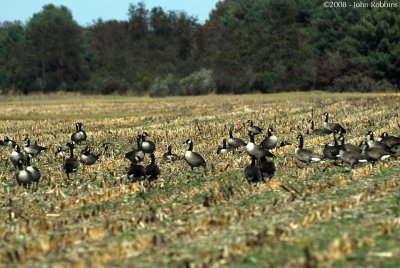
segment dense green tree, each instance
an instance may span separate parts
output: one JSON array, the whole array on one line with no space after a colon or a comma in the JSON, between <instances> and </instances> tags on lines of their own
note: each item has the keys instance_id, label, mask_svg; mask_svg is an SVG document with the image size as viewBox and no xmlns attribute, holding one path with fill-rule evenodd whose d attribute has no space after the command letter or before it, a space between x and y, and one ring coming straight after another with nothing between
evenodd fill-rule
<instances>
[{"instance_id":1,"label":"dense green tree","mask_svg":"<svg viewBox=\"0 0 400 268\"><path fill-rule=\"evenodd\" d=\"M82 51L80 40L80 29L76 22L73 20L71 12L64 6L57 7L51 4L44 6L42 11L33 15L26 27L26 35L28 50L31 56L31 64L25 67L31 70L32 76L27 78L32 84L32 89L48 91L57 90L73 90L77 82L85 76L83 68Z\"/></svg>"}]
</instances>

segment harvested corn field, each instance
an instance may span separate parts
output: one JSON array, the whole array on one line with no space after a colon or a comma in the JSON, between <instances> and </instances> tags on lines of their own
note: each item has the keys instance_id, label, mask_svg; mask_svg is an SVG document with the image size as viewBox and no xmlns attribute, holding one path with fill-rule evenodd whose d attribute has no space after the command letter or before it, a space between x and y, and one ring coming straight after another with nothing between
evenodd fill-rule
<instances>
[{"instance_id":1,"label":"harvested corn field","mask_svg":"<svg viewBox=\"0 0 400 268\"><path fill-rule=\"evenodd\" d=\"M333 144L332 135L321 136L313 135L309 123L313 113L315 128L322 128L323 112L329 112L329 121L340 123L346 130L346 142L358 145L367 138L367 131L374 131L376 139L383 131L399 137L399 94L332 94L314 92L262 95L180 97L157 99L142 97L59 95L19 97L8 97L0 101L0 135L9 137L23 148L25 137L48 149L30 161L40 169L42 175L37 186L20 187L15 179L16 170L9 159L12 149L6 146L0 147L0 230L0 266L41 267L105 265L133 267L312 267L397 266L400 261L400 192L400 162L394 153L388 160L371 163L359 163L351 170L348 164L328 159L314 163L302 163L295 156L299 133L304 135L304 147L322 155L324 144ZM279 141L286 141L285 146L271 150L276 169L274 176L264 182L248 183L244 176L244 169L252 161L243 148L223 154L216 153L224 138L229 139L229 130L233 125L233 136L248 142L247 122L250 118L264 132L254 137L257 145L264 139L267 127L272 127ZM131 162L123 156L136 147L136 137L145 131L156 145L155 158L161 172L160 178L152 182L129 182L127 175ZM67 179L63 164L68 156L55 155L56 150L70 142L77 122L81 122L87 135L86 141L76 145L76 157L88 145L100 157L94 165L84 167L81 163L77 173ZM205 172L201 168L192 170L182 158L187 148L185 140L193 139L193 151L202 154L207 164ZM169 144L180 159L167 162L163 157ZM151 162L147 154L141 165L146 166Z\"/></svg>"}]
</instances>

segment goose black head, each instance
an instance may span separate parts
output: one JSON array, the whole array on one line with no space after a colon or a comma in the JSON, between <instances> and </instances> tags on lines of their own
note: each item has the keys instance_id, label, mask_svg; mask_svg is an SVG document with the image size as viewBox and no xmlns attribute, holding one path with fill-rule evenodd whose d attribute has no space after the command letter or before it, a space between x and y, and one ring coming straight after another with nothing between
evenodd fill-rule
<instances>
[{"instance_id":1,"label":"goose black head","mask_svg":"<svg viewBox=\"0 0 400 268\"><path fill-rule=\"evenodd\" d=\"M144 131L141 136L144 137L150 137L150 135L146 132Z\"/></svg>"},{"instance_id":2,"label":"goose black head","mask_svg":"<svg viewBox=\"0 0 400 268\"><path fill-rule=\"evenodd\" d=\"M253 122L250 118L247 122L248 126L253 126Z\"/></svg>"},{"instance_id":3,"label":"goose black head","mask_svg":"<svg viewBox=\"0 0 400 268\"><path fill-rule=\"evenodd\" d=\"M192 139L188 139L183 143L188 145L193 144L193 143Z\"/></svg>"},{"instance_id":4,"label":"goose black head","mask_svg":"<svg viewBox=\"0 0 400 268\"><path fill-rule=\"evenodd\" d=\"M30 145L30 139L27 137L25 137L24 140L24 145L27 147L31 146Z\"/></svg>"},{"instance_id":5,"label":"goose black head","mask_svg":"<svg viewBox=\"0 0 400 268\"><path fill-rule=\"evenodd\" d=\"M274 128L269 127L267 131L268 135L268 136L272 136L274 132L273 129Z\"/></svg>"},{"instance_id":6,"label":"goose black head","mask_svg":"<svg viewBox=\"0 0 400 268\"><path fill-rule=\"evenodd\" d=\"M387 137L390 135L386 132L384 132L381 134L381 138Z\"/></svg>"},{"instance_id":7,"label":"goose black head","mask_svg":"<svg viewBox=\"0 0 400 268\"><path fill-rule=\"evenodd\" d=\"M20 147L17 143L14 147L14 151L19 152L20 152Z\"/></svg>"}]
</instances>

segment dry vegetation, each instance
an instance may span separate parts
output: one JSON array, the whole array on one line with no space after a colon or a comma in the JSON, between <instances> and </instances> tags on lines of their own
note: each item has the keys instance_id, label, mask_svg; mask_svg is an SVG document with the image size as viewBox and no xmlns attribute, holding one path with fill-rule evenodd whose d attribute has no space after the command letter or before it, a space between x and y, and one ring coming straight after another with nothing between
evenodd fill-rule
<instances>
[{"instance_id":1,"label":"dry vegetation","mask_svg":"<svg viewBox=\"0 0 400 268\"><path fill-rule=\"evenodd\" d=\"M124 97L106 97L60 96L0 99L0 136L8 135L21 143L26 135L51 149L33 162L42 169L43 177L36 191L18 187L8 159L11 149L0 148L0 266L64 266L103 265L145 267L177 266L182 267L215 267L282 266L287 267L366 266L375 267L383 265L396 267L400 260L400 209L399 178L400 162L396 159L373 166L360 167L351 175L342 167L333 166L329 161L302 169L297 166L293 156L297 134L306 132L311 107L315 108L317 128L321 126L321 114L326 111L332 113L334 121L341 122L349 131L347 142L358 143L364 138L367 130L400 134L397 116L399 99L399 94L353 94L295 93L271 95L216 96L159 99ZM229 125L235 125L235 135L247 140L244 124L250 118L258 125L265 128L271 124L279 137L294 143L275 151L277 174L270 182L253 187L243 179L243 168L250 162L245 153L216 155L216 147L228 133ZM67 183L62 168L63 160L54 158L54 151L69 140L76 121L83 122L90 144L99 151L102 142L110 141L112 150L90 169L80 170L74 183ZM126 172L130 162L122 156L134 146L136 135L145 129L157 144L156 154L163 177L152 187L142 188L127 181ZM202 153L208 164L207 176L189 172L189 167L182 161L167 164L160 159L170 143L174 152L183 155L187 145L182 144L189 136L195 141L194 150ZM305 146L322 152L322 143L331 142L330 138L305 135ZM257 137L258 143L264 137Z\"/></svg>"}]
</instances>

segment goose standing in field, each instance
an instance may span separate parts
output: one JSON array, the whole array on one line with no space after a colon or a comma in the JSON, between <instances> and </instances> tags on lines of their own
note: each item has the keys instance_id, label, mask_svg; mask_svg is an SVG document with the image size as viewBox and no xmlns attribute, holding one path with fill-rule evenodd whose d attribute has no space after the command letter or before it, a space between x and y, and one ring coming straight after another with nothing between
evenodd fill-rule
<instances>
[{"instance_id":1,"label":"goose standing in field","mask_svg":"<svg viewBox=\"0 0 400 268\"><path fill-rule=\"evenodd\" d=\"M198 167L203 167L203 170L205 170L206 166L206 162L202 156L199 153L191 151L193 150L193 143L192 139L188 139L185 141L185 145L186 144L189 146L184 155L184 158L186 162L191 168L193 171L193 168Z\"/></svg>"},{"instance_id":2,"label":"goose standing in field","mask_svg":"<svg viewBox=\"0 0 400 268\"><path fill-rule=\"evenodd\" d=\"M85 165L91 166L92 165L98 160L101 154L95 154L91 153L91 150L89 146L86 146L81 152L80 158L80 162Z\"/></svg>"},{"instance_id":3,"label":"goose standing in field","mask_svg":"<svg viewBox=\"0 0 400 268\"><path fill-rule=\"evenodd\" d=\"M35 140L35 143L33 144L31 144L30 140L27 136L24 140L24 151L32 157L36 157L37 156L46 150L46 148L42 146L39 146Z\"/></svg>"},{"instance_id":4,"label":"goose standing in field","mask_svg":"<svg viewBox=\"0 0 400 268\"><path fill-rule=\"evenodd\" d=\"M368 131L367 135L368 137L368 139L367 144L368 142L368 147L372 149L373 148L378 148L383 150L387 150L390 151L390 149L384 142L375 140L373 131ZM392 151L391 153L393 153Z\"/></svg>"},{"instance_id":5,"label":"goose standing in field","mask_svg":"<svg viewBox=\"0 0 400 268\"><path fill-rule=\"evenodd\" d=\"M325 117L323 124L323 127L326 129L336 133L339 133L339 131L343 133L346 133L346 131L340 124L336 123L330 123L328 122L329 118L329 114L330 113L326 112L323 114Z\"/></svg>"},{"instance_id":6,"label":"goose standing in field","mask_svg":"<svg viewBox=\"0 0 400 268\"><path fill-rule=\"evenodd\" d=\"M304 147L304 139L303 135L299 134L297 138L299 142L299 143L298 147L295 150L295 154L296 158L302 162L306 163L310 163L319 162L323 159L323 156L313 152L312 150L302 148Z\"/></svg>"},{"instance_id":7,"label":"goose standing in field","mask_svg":"<svg viewBox=\"0 0 400 268\"><path fill-rule=\"evenodd\" d=\"M394 148L398 146L400 146L400 137L393 136L388 134L387 132L383 132L380 137L379 141L380 141L384 143L390 148Z\"/></svg>"},{"instance_id":8,"label":"goose standing in field","mask_svg":"<svg viewBox=\"0 0 400 268\"><path fill-rule=\"evenodd\" d=\"M341 133L339 138L338 141L338 145L345 151L353 151L359 153L361 153L361 149L357 146L349 143L345 143L345 138L343 134Z\"/></svg>"},{"instance_id":9,"label":"goose standing in field","mask_svg":"<svg viewBox=\"0 0 400 268\"><path fill-rule=\"evenodd\" d=\"M229 130L229 138L227 142L227 143L230 148L237 149L241 147L247 146L246 145L246 144L242 139L238 138L234 138L233 135L233 126L231 126Z\"/></svg>"},{"instance_id":10,"label":"goose standing in field","mask_svg":"<svg viewBox=\"0 0 400 268\"><path fill-rule=\"evenodd\" d=\"M256 160L254 156L251 156L251 164L245 167L244 171L244 175L248 183L256 183L262 181L263 177L260 169L257 165L256 167Z\"/></svg>"},{"instance_id":11,"label":"goose standing in field","mask_svg":"<svg viewBox=\"0 0 400 268\"><path fill-rule=\"evenodd\" d=\"M145 168L141 165L138 164L140 160L137 156L135 156L129 169L128 172L127 176L130 182L134 183L135 182L142 182L146 177L146 172Z\"/></svg>"},{"instance_id":12,"label":"goose standing in field","mask_svg":"<svg viewBox=\"0 0 400 268\"><path fill-rule=\"evenodd\" d=\"M330 159L335 161L336 164L337 157L339 154L340 150L340 146L338 145L338 141L337 141L335 133L333 134L334 138L334 145L331 146L327 144L324 145L323 154L326 157L324 158Z\"/></svg>"},{"instance_id":13,"label":"goose standing in field","mask_svg":"<svg viewBox=\"0 0 400 268\"><path fill-rule=\"evenodd\" d=\"M223 139L223 143L222 147L220 146L218 146L217 151L216 150L217 154L223 154L227 153L231 151L231 150L232 149L227 147L227 143L226 139Z\"/></svg>"},{"instance_id":14,"label":"goose standing in field","mask_svg":"<svg viewBox=\"0 0 400 268\"><path fill-rule=\"evenodd\" d=\"M18 168L18 172L16 174L16 178L18 185L26 187L32 184L33 178L32 173L25 169L24 162L22 159L19 159L17 163Z\"/></svg>"},{"instance_id":15,"label":"goose standing in field","mask_svg":"<svg viewBox=\"0 0 400 268\"><path fill-rule=\"evenodd\" d=\"M332 130L326 129L325 128L321 129L315 129L314 121L315 120L311 119L308 121L310 125L309 133L313 135L323 136L332 134Z\"/></svg>"},{"instance_id":16,"label":"goose standing in field","mask_svg":"<svg viewBox=\"0 0 400 268\"><path fill-rule=\"evenodd\" d=\"M362 146L362 155L367 158L367 160L371 161L373 165L376 161L382 160L382 161L390 158L393 154L381 148L370 148L368 142L364 141L362 141L360 145Z\"/></svg>"},{"instance_id":17,"label":"goose standing in field","mask_svg":"<svg viewBox=\"0 0 400 268\"><path fill-rule=\"evenodd\" d=\"M86 141L87 137L87 136L86 132L82 129L83 124L81 123L76 123L76 132L71 135L71 141L75 142L77 144L81 144L82 141Z\"/></svg>"},{"instance_id":18,"label":"goose standing in field","mask_svg":"<svg viewBox=\"0 0 400 268\"><path fill-rule=\"evenodd\" d=\"M176 154L173 154L172 151L172 146L170 145L168 145L167 150L167 152L163 154L163 159L166 161L172 162L178 160L179 158L180 157Z\"/></svg>"},{"instance_id":19,"label":"goose standing in field","mask_svg":"<svg viewBox=\"0 0 400 268\"><path fill-rule=\"evenodd\" d=\"M250 140L246 146L245 145L245 149L248 154L249 155L255 157L258 161L262 158L266 156L271 157L275 157L274 155L267 150L266 151L263 147L256 144L255 143L254 133L250 131L248 133Z\"/></svg>"},{"instance_id":20,"label":"goose standing in field","mask_svg":"<svg viewBox=\"0 0 400 268\"><path fill-rule=\"evenodd\" d=\"M20 147L17 143L14 147L14 151L10 154L10 159L16 169L18 166L19 159L20 161L21 159L23 164L27 163L26 162L26 158L25 155L21 152Z\"/></svg>"},{"instance_id":21,"label":"goose standing in field","mask_svg":"<svg viewBox=\"0 0 400 268\"><path fill-rule=\"evenodd\" d=\"M278 139L274 134L273 130L271 127L267 129L267 135L264 140L260 144L264 149L269 150L276 148L278 143Z\"/></svg>"},{"instance_id":22,"label":"goose standing in field","mask_svg":"<svg viewBox=\"0 0 400 268\"><path fill-rule=\"evenodd\" d=\"M71 173L75 173L75 178L79 168L79 162L77 158L75 156L74 158L74 153L73 151L75 147L75 143L73 140L71 143L67 143L67 145L69 148L70 152L70 156L69 158L65 160L64 166L64 170L67 175L68 180L70 180L70 178L69 174Z\"/></svg>"},{"instance_id":23,"label":"goose standing in field","mask_svg":"<svg viewBox=\"0 0 400 268\"><path fill-rule=\"evenodd\" d=\"M275 163L271 160L266 157L262 158L261 158L259 162L259 166L263 179L271 179L275 174L276 170Z\"/></svg>"},{"instance_id":24,"label":"goose standing in field","mask_svg":"<svg viewBox=\"0 0 400 268\"><path fill-rule=\"evenodd\" d=\"M348 164L350 164L352 170L356 164L360 163L364 163L368 162L368 161L365 156L362 155L361 152L348 150L345 148L345 144L342 144L340 148L339 154L339 158L344 162Z\"/></svg>"},{"instance_id":25,"label":"goose standing in field","mask_svg":"<svg viewBox=\"0 0 400 268\"><path fill-rule=\"evenodd\" d=\"M150 183L158 179L160 175L160 169L158 165L156 163L155 159L155 155L153 154L150 155L151 159L151 163L146 167L146 176L148 180Z\"/></svg>"},{"instance_id":26,"label":"goose standing in field","mask_svg":"<svg viewBox=\"0 0 400 268\"><path fill-rule=\"evenodd\" d=\"M144 157L144 153L141 147L142 140L142 136L140 135L139 134L136 140L137 142L137 149L135 149L125 154L125 158L126 158L132 162L136 161L135 158L136 157L138 157L139 161L139 162L143 161Z\"/></svg>"},{"instance_id":27,"label":"goose standing in field","mask_svg":"<svg viewBox=\"0 0 400 268\"><path fill-rule=\"evenodd\" d=\"M9 136L5 136L3 141L0 140L0 146L2 146L10 148L14 148L16 144L16 142L8 137Z\"/></svg>"},{"instance_id":28,"label":"goose standing in field","mask_svg":"<svg viewBox=\"0 0 400 268\"><path fill-rule=\"evenodd\" d=\"M31 173L32 176L31 181L37 184L39 181L41 177L41 175L40 171L37 167L31 166L30 160L30 156L28 155L26 159L27 159L26 164L26 170Z\"/></svg>"},{"instance_id":29,"label":"goose standing in field","mask_svg":"<svg viewBox=\"0 0 400 268\"><path fill-rule=\"evenodd\" d=\"M141 136L142 137L141 144L141 148L144 153L151 154L155 152L156 148L155 143L151 141L146 141L146 137L147 137L151 136L146 132L143 132Z\"/></svg>"},{"instance_id":30,"label":"goose standing in field","mask_svg":"<svg viewBox=\"0 0 400 268\"><path fill-rule=\"evenodd\" d=\"M253 121L249 119L247 122L248 126L248 131L252 132L254 135L258 135L258 134L262 133L262 129L259 127L254 125Z\"/></svg>"}]
</instances>

